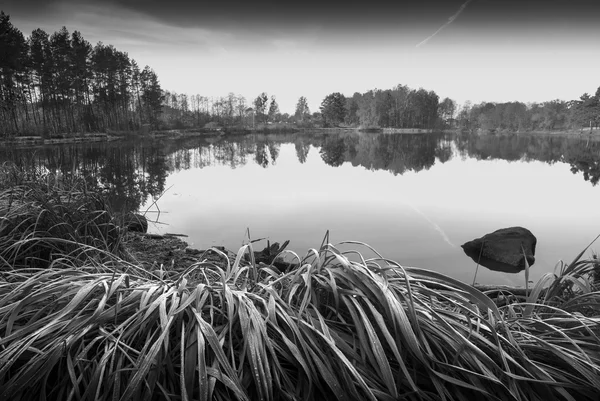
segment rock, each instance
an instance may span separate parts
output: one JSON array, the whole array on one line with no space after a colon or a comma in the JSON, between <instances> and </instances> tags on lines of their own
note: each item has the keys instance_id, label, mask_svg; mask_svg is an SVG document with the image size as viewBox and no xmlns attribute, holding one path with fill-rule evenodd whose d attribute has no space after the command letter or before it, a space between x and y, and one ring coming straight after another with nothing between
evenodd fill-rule
<instances>
[{"instance_id":1,"label":"rock","mask_svg":"<svg viewBox=\"0 0 600 401\"><path fill-rule=\"evenodd\" d=\"M264 263L263 264L277 268L280 272L284 272L289 271L298 265L290 263L283 261L279 261L275 260L276 256L280 254L288 245L290 241L286 240L281 246L278 242L271 244L267 240L267 246L262 251L258 252L254 252L254 258L256 264ZM246 261L250 261L247 255L244 255Z\"/></svg>"},{"instance_id":2,"label":"rock","mask_svg":"<svg viewBox=\"0 0 600 401\"><path fill-rule=\"evenodd\" d=\"M276 256L286 248L289 243L289 240L286 240L281 247L277 241L271 245L269 241L267 241L267 246L262 251L258 252L254 252L254 257L256 263L262 262L268 265L272 264Z\"/></svg>"},{"instance_id":3,"label":"rock","mask_svg":"<svg viewBox=\"0 0 600 401\"><path fill-rule=\"evenodd\" d=\"M128 229L130 231L146 233L148 228L148 223L146 218L142 215L134 213L130 213L124 217L123 223L123 227Z\"/></svg>"},{"instance_id":4,"label":"rock","mask_svg":"<svg viewBox=\"0 0 600 401\"><path fill-rule=\"evenodd\" d=\"M525 256L530 267L535 261L535 248L537 241L536 237L527 229L520 227L511 227L498 230L463 244L462 247L466 255L470 257L477 263L491 270L510 273L517 273L525 269Z\"/></svg>"}]
</instances>

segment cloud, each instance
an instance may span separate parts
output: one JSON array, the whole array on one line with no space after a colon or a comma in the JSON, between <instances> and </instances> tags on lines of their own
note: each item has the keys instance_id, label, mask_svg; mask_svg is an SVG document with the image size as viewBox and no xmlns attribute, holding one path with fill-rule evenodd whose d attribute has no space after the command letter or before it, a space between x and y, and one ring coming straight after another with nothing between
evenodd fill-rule
<instances>
[{"instance_id":1,"label":"cloud","mask_svg":"<svg viewBox=\"0 0 600 401\"><path fill-rule=\"evenodd\" d=\"M464 3L463 3L457 12L449 18L447 22L431 35L416 45L417 48L422 46L426 44L426 43L454 21L464 10L466 7L472 0L468 0Z\"/></svg>"}]
</instances>

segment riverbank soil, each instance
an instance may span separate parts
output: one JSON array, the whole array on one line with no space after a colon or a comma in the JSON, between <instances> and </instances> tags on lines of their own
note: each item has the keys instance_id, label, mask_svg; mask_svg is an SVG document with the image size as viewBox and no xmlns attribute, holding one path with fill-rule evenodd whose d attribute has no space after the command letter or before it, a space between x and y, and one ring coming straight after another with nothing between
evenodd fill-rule
<instances>
[{"instance_id":1,"label":"riverbank soil","mask_svg":"<svg viewBox=\"0 0 600 401\"><path fill-rule=\"evenodd\" d=\"M226 259L220 254L211 250L198 250L188 247L187 243L177 236L167 235L163 236L133 232L128 232L125 236L124 241L124 245L130 257L132 262L148 271L162 270L180 272L187 269L195 263L203 261L212 263L224 268L228 265ZM233 255L225 249L219 249L230 257L232 263L236 255Z\"/></svg>"}]
</instances>

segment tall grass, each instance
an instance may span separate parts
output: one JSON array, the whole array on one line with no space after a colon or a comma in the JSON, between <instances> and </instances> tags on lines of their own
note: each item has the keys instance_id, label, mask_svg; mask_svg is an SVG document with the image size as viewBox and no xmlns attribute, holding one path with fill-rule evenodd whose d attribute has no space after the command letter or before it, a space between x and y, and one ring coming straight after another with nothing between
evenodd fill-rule
<instances>
[{"instance_id":1,"label":"tall grass","mask_svg":"<svg viewBox=\"0 0 600 401\"><path fill-rule=\"evenodd\" d=\"M120 231L111 215L109 206L102 195L94 188L88 189L88 183L83 178L61 177L46 171L22 171L14 166L4 165L0 167L0 269L48 267L53 260L68 255L71 261L77 259L84 261L93 254L97 256L106 253L120 253Z\"/></svg>"},{"instance_id":2,"label":"tall grass","mask_svg":"<svg viewBox=\"0 0 600 401\"><path fill-rule=\"evenodd\" d=\"M0 287L0 399L22 400L33 399L278 400L338 399L343 400L466 400L484 398L495 400L595 400L600 383L600 329L597 318L585 317L579 309L598 305L598 293L589 292L555 304L544 304L542 298L498 308L492 300L472 287L433 271L404 267L379 257L364 259L360 253L344 254L328 243L317 249L310 250L296 271L281 274L268 266L245 262L242 254L253 251L248 245L242 248L233 262L223 254L223 265L199 262L166 281L140 270L106 272L104 267L91 262L80 268L72 268L66 259L33 274L23 274L16 270L5 272Z\"/></svg>"}]
</instances>

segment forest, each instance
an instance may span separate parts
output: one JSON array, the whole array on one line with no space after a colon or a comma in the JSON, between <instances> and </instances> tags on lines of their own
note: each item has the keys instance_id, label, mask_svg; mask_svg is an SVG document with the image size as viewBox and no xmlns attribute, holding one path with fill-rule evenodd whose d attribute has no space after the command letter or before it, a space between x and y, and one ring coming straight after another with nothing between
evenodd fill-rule
<instances>
[{"instance_id":1,"label":"forest","mask_svg":"<svg viewBox=\"0 0 600 401\"><path fill-rule=\"evenodd\" d=\"M490 133L501 132L556 131L579 130L597 128L600 124L600 87L592 97L586 93L576 100L566 101L558 99L541 103L525 104L521 102L513 102L499 103L483 102L474 106L467 102L458 113L456 119L457 128L468 130L479 130Z\"/></svg>"},{"instance_id":2,"label":"forest","mask_svg":"<svg viewBox=\"0 0 600 401\"><path fill-rule=\"evenodd\" d=\"M349 99L338 93L329 95L322 103L321 110L325 125L341 125L366 128L404 128L459 129L463 131L491 133L502 132L558 131L590 129L600 126L600 87L592 97L586 93L577 100L566 101L562 100L555 100L539 103L508 102L504 103L483 102L478 104L467 102L459 109L455 101L448 98L441 100L435 92L422 89L415 90L405 86L399 85L392 89L382 90L375 89L362 94L356 93Z\"/></svg>"},{"instance_id":3,"label":"forest","mask_svg":"<svg viewBox=\"0 0 600 401\"><path fill-rule=\"evenodd\" d=\"M93 46L77 31L71 33L64 27L51 35L40 29L34 30L28 38L12 25L9 16L0 12L0 81L0 132L2 136L27 135L56 136L66 134L89 132L105 132L109 130L138 130L144 123L157 127L163 99L163 94L156 74L148 65L142 69L127 54L101 42Z\"/></svg>"},{"instance_id":4,"label":"forest","mask_svg":"<svg viewBox=\"0 0 600 401\"><path fill-rule=\"evenodd\" d=\"M322 101L318 110L311 113L306 97L300 95L293 114L281 113L275 95L263 92L250 102L240 95L232 93L222 97L184 94L162 89L158 77L150 66L141 67L125 52L100 42L93 46L77 30L71 33L64 27L51 35L38 28L27 37L11 23L9 15L0 11L0 137L27 136L57 137L78 135L86 133L115 133L194 128L260 130L271 125L275 128L300 128L345 127L369 129L376 128L421 128L438 130L447 129L485 133L543 131L569 131L591 129L600 125L600 87L593 96L586 93L576 100L556 100L540 103L509 102L505 103L484 102L477 104L466 102L461 107L451 98L441 99L435 92L398 85L391 89L374 89L347 97L339 92L330 93Z\"/></svg>"}]
</instances>

